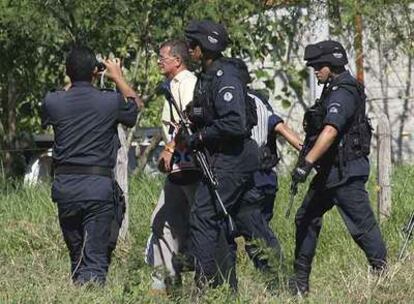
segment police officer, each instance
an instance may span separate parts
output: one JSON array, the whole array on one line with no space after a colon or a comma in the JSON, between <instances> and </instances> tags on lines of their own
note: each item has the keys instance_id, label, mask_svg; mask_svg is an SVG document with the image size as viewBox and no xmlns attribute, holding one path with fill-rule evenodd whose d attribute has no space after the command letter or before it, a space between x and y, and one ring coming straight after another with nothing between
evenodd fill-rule
<instances>
[{"instance_id":1,"label":"police officer","mask_svg":"<svg viewBox=\"0 0 414 304\"><path fill-rule=\"evenodd\" d=\"M245 193L243 197L242 202L235 218L236 225L239 233L247 240L245 247L246 251L253 262L256 268L262 271L269 271L271 269L268 263L268 255L257 246L257 239L263 240L268 247L272 248L272 251L277 259L282 263L282 252L280 244L275 234L270 227L270 222L273 217L273 211L278 185L275 167L279 160L276 144L276 136L279 135L286 139L295 149L300 150L302 143L298 136L293 132L278 114L276 114L267 97L259 92L248 87L248 97L254 101L256 107L257 119L257 123L252 130L252 137L257 143L259 147L259 168L254 174L254 187ZM239 60L240 71L247 85L251 80L246 64L241 60Z\"/></svg>"},{"instance_id":2,"label":"police officer","mask_svg":"<svg viewBox=\"0 0 414 304\"><path fill-rule=\"evenodd\" d=\"M250 130L254 123L254 111L246 101L246 85L242 80L238 69L231 58L224 58L221 53L230 41L226 30L223 25L208 21L191 21L185 30L185 36L188 41L190 53L194 59L201 62L202 72L196 85L192 109L190 117L195 126L196 131L194 135L188 138L187 143L193 149L205 148L210 156L210 162L213 171L218 181L218 192L228 212L233 216L242 195L253 183L253 173L258 167L258 154L257 145L250 137ZM234 236L229 233L228 224L211 193L211 189L207 181L203 179L196 191L195 200L190 212L190 252L195 258L196 282L200 285L207 283L214 287L227 280L233 289L237 288L235 265Z\"/></svg>"},{"instance_id":3,"label":"police officer","mask_svg":"<svg viewBox=\"0 0 414 304\"><path fill-rule=\"evenodd\" d=\"M52 187L52 200L57 203L59 220L64 239L68 247L71 263L71 277L74 283L81 285L91 281L104 285L109 265L111 252L114 247L111 228L116 214L115 196L116 192L113 176L119 142L117 134L117 124L121 123L129 127L135 125L140 101L133 89L129 86L123 77L118 59L103 61L106 68L105 75L115 83L121 93L102 91L95 88L91 83L97 74L97 63L95 55L89 48L82 46L75 46L68 55L66 61L66 72L72 82L67 91L58 91L47 94L42 105L42 126L52 125L54 132L54 140L53 155L55 176Z\"/></svg>"},{"instance_id":4,"label":"police officer","mask_svg":"<svg viewBox=\"0 0 414 304\"><path fill-rule=\"evenodd\" d=\"M320 100L305 113L304 126L306 134L303 155L292 173L292 180L298 182L304 182L313 167L319 172L312 181L306 196L296 215L296 242L294 268L295 274L289 283L291 291L296 294L306 294L309 290L309 277L311 270L311 265L322 224L323 214L336 205L353 239L364 252L374 271L379 272L386 266L386 248L369 202L369 197L365 187L369 172L369 166L368 157L371 135L371 128L365 113L365 96L363 87L344 67L348 62L346 53L343 47L339 42L330 40L308 45L305 49L305 59L308 66L312 66L319 83L325 84Z\"/></svg>"}]
</instances>

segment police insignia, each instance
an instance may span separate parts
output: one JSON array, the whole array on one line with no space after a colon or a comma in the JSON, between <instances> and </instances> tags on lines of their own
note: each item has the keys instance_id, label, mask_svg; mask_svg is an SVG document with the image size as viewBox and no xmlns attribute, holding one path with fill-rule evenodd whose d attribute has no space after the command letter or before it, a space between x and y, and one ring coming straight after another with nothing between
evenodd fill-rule
<instances>
[{"instance_id":1,"label":"police insignia","mask_svg":"<svg viewBox=\"0 0 414 304\"><path fill-rule=\"evenodd\" d=\"M233 98L233 94L230 92L226 92L223 97L223 98L226 102L230 102Z\"/></svg>"},{"instance_id":2,"label":"police insignia","mask_svg":"<svg viewBox=\"0 0 414 304\"><path fill-rule=\"evenodd\" d=\"M336 107L332 107L329 109L329 113L338 113L338 108Z\"/></svg>"},{"instance_id":3,"label":"police insignia","mask_svg":"<svg viewBox=\"0 0 414 304\"><path fill-rule=\"evenodd\" d=\"M217 42L219 41L215 38L209 35L207 36L209 37L207 37L210 43L215 44L219 43Z\"/></svg>"},{"instance_id":4,"label":"police insignia","mask_svg":"<svg viewBox=\"0 0 414 304\"><path fill-rule=\"evenodd\" d=\"M221 77L223 74L223 70L219 69L218 71L217 69L216 76Z\"/></svg>"},{"instance_id":5,"label":"police insignia","mask_svg":"<svg viewBox=\"0 0 414 304\"><path fill-rule=\"evenodd\" d=\"M338 86L333 86L332 89L334 91L338 89Z\"/></svg>"}]
</instances>

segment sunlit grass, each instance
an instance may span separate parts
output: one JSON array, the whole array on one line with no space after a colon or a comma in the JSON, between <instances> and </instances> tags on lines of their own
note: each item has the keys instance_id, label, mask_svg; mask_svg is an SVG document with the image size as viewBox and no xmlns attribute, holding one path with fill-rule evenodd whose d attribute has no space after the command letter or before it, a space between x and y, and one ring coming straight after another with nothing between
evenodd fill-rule
<instances>
[{"instance_id":1,"label":"sunlit grass","mask_svg":"<svg viewBox=\"0 0 414 304\"><path fill-rule=\"evenodd\" d=\"M172 299L150 296L149 291L151 270L143 261L146 240L150 231L149 220L162 186L162 179L143 176L133 178L130 183L130 229L127 241L119 244L108 278L108 285L104 288L77 288L70 283L68 254L59 227L56 208L50 199L50 186L23 187L19 182L0 182L0 303L205 303L294 303L298 302L311 303L414 303L414 261L413 257L414 241L410 244L408 258L403 262L397 261L397 254L402 242L401 230L413 208L414 186L412 182L414 167L395 167L393 179L393 209L392 218L380 223L389 252L390 268L386 275L377 277L370 274L364 254L351 239L337 211L333 209L325 217L311 276L311 293L305 300L295 299L288 294L283 281L292 271L292 257L294 246L294 227L293 216L288 220L284 216L288 201L288 179L282 176L272 226L282 242L288 272L273 279L257 272L243 251L243 241L239 239L238 267L239 293L236 298L224 287L198 294L193 286L191 274L185 274L183 289ZM371 199L376 200L375 179L371 178L369 185ZM306 189L303 185L295 200L295 208L298 207Z\"/></svg>"}]
</instances>

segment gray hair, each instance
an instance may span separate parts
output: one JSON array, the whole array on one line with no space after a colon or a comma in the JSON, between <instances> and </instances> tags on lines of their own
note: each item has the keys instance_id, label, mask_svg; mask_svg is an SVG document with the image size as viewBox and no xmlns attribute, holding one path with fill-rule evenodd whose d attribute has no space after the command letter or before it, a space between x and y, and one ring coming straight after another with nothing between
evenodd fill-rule
<instances>
[{"instance_id":1,"label":"gray hair","mask_svg":"<svg viewBox=\"0 0 414 304\"><path fill-rule=\"evenodd\" d=\"M165 47L170 47L170 53L172 56L179 57L182 61L185 66L188 66L190 56L187 43L183 40L179 39L170 39L172 40L168 40L161 44L160 49L164 48Z\"/></svg>"}]
</instances>

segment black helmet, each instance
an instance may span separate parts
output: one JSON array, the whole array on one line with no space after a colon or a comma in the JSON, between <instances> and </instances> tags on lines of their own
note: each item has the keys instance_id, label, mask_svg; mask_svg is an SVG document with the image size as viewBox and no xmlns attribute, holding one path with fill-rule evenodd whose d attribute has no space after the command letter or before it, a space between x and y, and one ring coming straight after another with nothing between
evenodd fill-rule
<instances>
[{"instance_id":1,"label":"black helmet","mask_svg":"<svg viewBox=\"0 0 414 304\"><path fill-rule=\"evenodd\" d=\"M222 52L227 46L230 40L229 39L228 34L224 26L218 23L213 22L208 20L199 21L193 20L188 25L185 30L185 36L186 40L190 42L195 41L200 45L202 49L213 52Z\"/></svg>"},{"instance_id":2,"label":"black helmet","mask_svg":"<svg viewBox=\"0 0 414 304\"><path fill-rule=\"evenodd\" d=\"M332 66L337 67L345 66L348 62L346 52L341 43L331 40L325 40L327 41L322 41L315 44L311 44L305 47L304 60L307 60L306 66L314 66L323 63L327 63Z\"/></svg>"}]
</instances>

